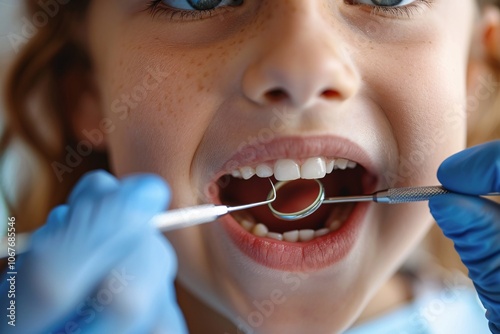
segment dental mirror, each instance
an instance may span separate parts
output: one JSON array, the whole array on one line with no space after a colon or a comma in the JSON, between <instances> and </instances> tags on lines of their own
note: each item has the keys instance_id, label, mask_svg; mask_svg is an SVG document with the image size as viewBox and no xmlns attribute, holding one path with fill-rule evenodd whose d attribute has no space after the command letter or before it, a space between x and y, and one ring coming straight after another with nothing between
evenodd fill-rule
<instances>
[{"instance_id":1,"label":"dental mirror","mask_svg":"<svg viewBox=\"0 0 500 334\"><path fill-rule=\"evenodd\" d=\"M404 188L392 188L376 192L370 195L354 196L344 196L325 198L325 192L324 187L320 180L314 179L318 186L318 193L315 199L307 206L303 209L292 212L285 212L278 210L275 206L278 202L278 200L268 203L268 206L275 217L287 221L291 221L304 218L312 214L323 204L347 203L358 202L371 202L391 204L398 204L423 201L426 201L433 197L453 193L441 186L408 187ZM268 196L268 201L276 196L279 198L279 190L291 185L295 182L304 180L281 181L275 184L275 191L271 191ZM490 193L482 196L499 196L499 193Z\"/></svg>"}]
</instances>

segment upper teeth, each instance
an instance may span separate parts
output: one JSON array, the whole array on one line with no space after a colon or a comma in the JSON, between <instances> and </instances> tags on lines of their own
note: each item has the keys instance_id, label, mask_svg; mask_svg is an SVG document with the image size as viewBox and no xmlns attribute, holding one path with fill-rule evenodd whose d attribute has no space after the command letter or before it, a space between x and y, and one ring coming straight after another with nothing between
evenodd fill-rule
<instances>
[{"instance_id":1,"label":"upper teeth","mask_svg":"<svg viewBox=\"0 0 500 334\"><path fill-rule=\"evenodd\" d=\"M231 174L233 177L240 178L247 180L256 175L262 178L267 178L273 176L279 181L287 181L301 178L306 179L319 179L330 173L335 169L340 169L344 170L348 168L352 169L358 165L355 162L341 158L336 158L330 159L322 157L313 157L303 161L302 163L292 159L282 159L278 160L273 164L266 163L260 164L254 167L250 166L245 166L232 171Z\"/></svg>"}]
</instances>

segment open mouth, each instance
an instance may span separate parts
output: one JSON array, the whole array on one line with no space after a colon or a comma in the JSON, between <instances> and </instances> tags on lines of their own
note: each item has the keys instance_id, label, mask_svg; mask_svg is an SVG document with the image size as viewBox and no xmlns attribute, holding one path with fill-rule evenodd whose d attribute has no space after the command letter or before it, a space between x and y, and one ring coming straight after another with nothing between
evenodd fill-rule
<instances>
[{"instance_id":1,"label":"open mouth","mask_svg":"<svg viewBox=\"0 0 500 334\"><path fill-rule=\"evenodd\" d=\"M277 199L273 204L274 208L282 212L295 212L303 209L311 204L318 195L318 185L314 180L320 180L324 187L326 197L359 195L372 192L376 177L369 173L366 168L354 161L337 157L313 157L305 159L281 159L252 166L241 167L222 177L218 181L220 202L230 206L235 206L262 201L266 199L271 189L268 178L274 182L296 180L279 190ZM257 237L264 238L274 241L292 243L306 243L336 232L340 229L353 213L357 204L345 203L343 204L325 204L312 214L304 218L292 221L286 221L274 216L267 206L262 206L243 211L232 213L233 218L243 229Z\"/></svg>"}]
</instances>

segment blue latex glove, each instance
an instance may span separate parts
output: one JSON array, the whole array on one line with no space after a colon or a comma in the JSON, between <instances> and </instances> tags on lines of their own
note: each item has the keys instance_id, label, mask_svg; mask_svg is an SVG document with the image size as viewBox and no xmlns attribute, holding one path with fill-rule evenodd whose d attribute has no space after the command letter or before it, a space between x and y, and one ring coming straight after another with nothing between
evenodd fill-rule
<instances>
[{"instance_id":1,"label":"blue latex glove","mask_svg":"<svg viewBox=\"0 0 500 334\"><path fill-rule=\"evenodd\" d=\"M45 225L32 235L30 251L20 256L17 261L16 304L16 327L8 326L5 315L0 323L0 333L151 333L187 333L186 326L176 303L173 283L177 264L174 250L166 240L148 221L152 216L164 210L169 202L169 189L163 180L153 175L136 175L119 180L104 171L95 171L84 176L71 193L67 203L52 210ZM0 293L0 307L5 313L8 287L4 276Z\"/></svg>"},{"instance_id":2,"label":"blue latex glove","mask_svg":"<svg viewBox=\"0 0 500 334\"><path fill-rule=\"evenodd\" d=\"M445 235L454 241L455 247L468 270L480 298L487 311L486 315L489 321L490 330L494 333L500 333L500 205L491 201L479 197L476 195L494 192L500 192L500 141L496 141L465 150L447 159L439 168L438 177L443 186L451 190L465 195L454 194L433 198L429 203L432 214Z\"/></svg>"}]
</instances>

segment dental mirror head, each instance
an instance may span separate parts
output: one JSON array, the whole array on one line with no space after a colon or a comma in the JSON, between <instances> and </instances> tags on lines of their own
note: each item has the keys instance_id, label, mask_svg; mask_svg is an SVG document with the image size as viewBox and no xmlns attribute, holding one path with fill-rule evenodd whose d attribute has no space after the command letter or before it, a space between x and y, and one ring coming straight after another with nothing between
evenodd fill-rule
<instances>
[{"instance_id":1,"label":"dental mirror head","mask_svg":"<svg viewBox=\"0 0 500 334\"><path fill-rule=\"evenodd\" d=\"M277 204L275 201L268 203L268 206L274 216L280 219L290 221L301 219L306 217L314 213L323 203L325 196L325 192L323 184L319 180L315 179L315 181L318 187L318 194L311 204L303 209L293 212L284 212L277 210L273 205ZM268 200L274 197L277 197L278 192L291 184L294 181L282 181L275 184L275 190L270 192L268 196Z\"/></svg>"}]
</instances>

